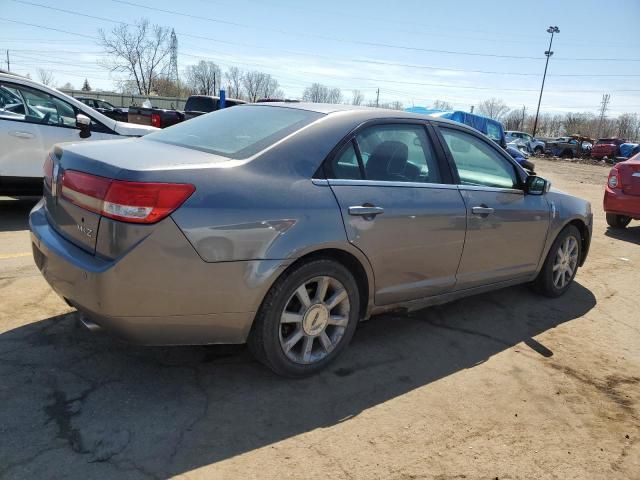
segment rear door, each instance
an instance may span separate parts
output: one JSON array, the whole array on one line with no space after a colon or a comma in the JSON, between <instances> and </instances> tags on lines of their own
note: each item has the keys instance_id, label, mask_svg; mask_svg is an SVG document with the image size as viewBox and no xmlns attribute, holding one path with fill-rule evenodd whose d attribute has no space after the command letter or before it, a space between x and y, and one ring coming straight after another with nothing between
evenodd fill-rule
<instances>
[{"instance_id":1,"label":"rear door","mask_svg":"<svg viewBox=\"0 0 640 480\"><path fill-rule=\"evenodd\" d=\"M456 170L458 187L464 199L467 215L467 232L464 250L457 276L456 290L470 288L525 277L536 271L549 228L551 208L545 196L526 195L520 186L521 180L513 162L498 148L479 135L453 126L439 128L450 159Z\"/></svg>"},{"instance_id":2,"label":"rear door","mask_svg":"<svg viewBox=\"0 0 640 480\"><path fill-rule=\"evenodd\" d=\"M372 265L375 277L375 304L380 305L391 304L448 292L454 288L465 236L466 222L465 206L459 191L451 182L451 174L425 124L395 122L370 125L359 130L325 166L325 174L340 206L349 241L365 253Z\"/></svg>"}]
</instances>

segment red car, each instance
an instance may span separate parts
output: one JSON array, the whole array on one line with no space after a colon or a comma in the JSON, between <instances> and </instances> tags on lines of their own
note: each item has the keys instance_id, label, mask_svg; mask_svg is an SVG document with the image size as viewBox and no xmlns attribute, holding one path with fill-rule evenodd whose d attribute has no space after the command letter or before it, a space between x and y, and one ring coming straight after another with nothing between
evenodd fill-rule
<instances>
[{"instance_id":1,"label":"red car","mask_svg":"<svg viewBox=\"0 0 640 480\"><path fill-rule=\"evenodd\" d=\"M592 148L591 153L591 157L597 159L601 159L605 157L605 156L610 159L614 159L619 153L619 146L627 141L623 139L613 138L605 138L603 139L598 139L596 143Z\"/></svg>"},{"instance_id":2,"label":"red car","mask_svg":"<svg viewBox=\"0 0 640 480\"><path fill-rule=\"evenodd\" d=\"M626 161L616 164L610 171L604 197L603 205L605 210L607 223L614 228L624 228L629 224L632 219L640 220L640 154L636 154L635 156Z\"/></svg>"}]
</instances>

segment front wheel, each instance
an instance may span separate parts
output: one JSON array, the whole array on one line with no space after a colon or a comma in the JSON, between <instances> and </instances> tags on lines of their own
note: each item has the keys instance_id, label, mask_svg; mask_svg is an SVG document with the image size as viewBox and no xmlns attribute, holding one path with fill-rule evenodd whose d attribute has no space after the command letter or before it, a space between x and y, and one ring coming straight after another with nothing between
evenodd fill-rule
<instances>
[{"instance_id":1,"label":"front wheel","mask_svg":"<svg viewBox=\"0 0 640 480\"><path fill-rule=\"evenodd\" d=\"M359 317L359 298L358 285L350 271L340 264L330 259L316 259L299 265L279 279L267 294L257 315L249 339L249 347L256 358L279 375L290 377L303 377L311 375L323 369L341 353L353 336Z\"/></svg>"},{"instance_id":2,"label":"front wheel","mask_svg":"<svg viewBox=\"0 0 640 480\"><path fill-rule=\"evenodd\" d=\"M623 229L627 227L631 220L631 217L627 216L607 213L606 216L606 220L609 226L615 229Z\"/></svg>"},{"instance_id":3,"label":"front wheel","mask_svg":"<svg viewBox=\"0 0 640 480\"><path fill-rule=\"evenodd\" d=\"M581 252L581 235L578 229L572 225L568 225L560 233L554 242L549 252L541 270L534 282L536 289L542 294L549 297L558 297L564 294L570 286L576 275Z\"/></svg>"}]
</instances>

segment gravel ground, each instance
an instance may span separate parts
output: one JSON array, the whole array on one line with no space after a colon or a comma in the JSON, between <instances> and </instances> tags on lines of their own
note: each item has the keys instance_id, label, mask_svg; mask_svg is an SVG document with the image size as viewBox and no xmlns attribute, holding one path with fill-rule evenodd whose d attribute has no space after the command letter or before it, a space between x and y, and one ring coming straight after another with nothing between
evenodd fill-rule
<instances>
[{"instance_id":1,"label":"gravel ground","mask_svg":"<svg viewBox=\"0 0 640 480\"><path fill-rule=\"evenodd\" d=\"M608 167L535 159L538 173L552 180L555 186L591 200L595 214L595 230L590 256L567 295L555 300L543 299L521 286L420 311L408 316L382 316L360 325L350 349L328 371L309 379L297 381L279 379L253 360L244 347L145 348L120 343L105 335L93 334L78 326L76 315L49 289L32 262L25 217L34 202L0 199L0 478L151 478L280 479L285 478L332 479L517 479L640 479L640 321L638 295L640 280L640 224L636 222L623 232L608 231L600 205Z\"/></svg>"}]
</instances>

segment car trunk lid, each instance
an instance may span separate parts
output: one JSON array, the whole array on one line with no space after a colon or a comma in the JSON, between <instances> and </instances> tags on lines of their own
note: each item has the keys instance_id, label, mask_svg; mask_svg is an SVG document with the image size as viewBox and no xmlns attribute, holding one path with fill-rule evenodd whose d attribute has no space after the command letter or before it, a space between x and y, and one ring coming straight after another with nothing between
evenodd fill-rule
<instances>
[{"instance_id":1,"label":"car trunk lid","mask_svg":"<svg viewBox=\"0 0 640 480\"><path fill-rule=\"evenodd\" d=\"M183 162L190 153L184 149L151 142L151 148L146 148L144 157L137 155L136 143L125 140L97 142L89 148L76 144L57 145L45 163L45 176L44 195L47 214L52 227L66 239L92 254L105 254L96 250L96 246L104 244L104 239L100 240L100 229L106 222L119 224L120 235L129 230L149 232L149 227L171 214L177 208L193 193L195 187L188 182L180 182L185 178L193 178L186 172L175 168L177 162ZM152 146L163 150L164 155L159 155ZM127 163L136 170L123 168ZM121 239L113 238L112 242L120 243ZM175 162L173 153L181 160ZM124 154L129 161L121 161ZM172 152L173 148L182 152Z\"/></svg>"}]
</instances>

